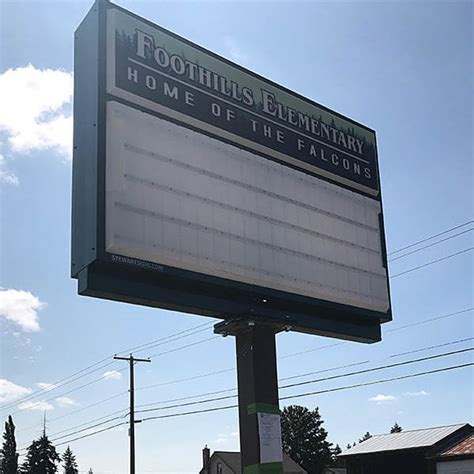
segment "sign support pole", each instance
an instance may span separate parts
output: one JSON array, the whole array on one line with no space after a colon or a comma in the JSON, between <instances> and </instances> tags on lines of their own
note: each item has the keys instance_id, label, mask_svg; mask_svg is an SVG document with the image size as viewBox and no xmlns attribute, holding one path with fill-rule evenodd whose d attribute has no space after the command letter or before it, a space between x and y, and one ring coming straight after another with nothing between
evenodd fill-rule
<instances>
[{"instance_id":1,"label":"sign support pole","mask_svg":"<svg viewBox=\"0 0 474 474\"><path fill-rule=\"evenodd\" d=\"M236 342L237 369L238 379L239 423L242 474L283 474L279 401L278 394L275 333L282 330L273 324L258 323L251 320L239 320L237 321L225 321L214 326L215 332L224 335L234 335Z\"/></svg>"}]
</instances>

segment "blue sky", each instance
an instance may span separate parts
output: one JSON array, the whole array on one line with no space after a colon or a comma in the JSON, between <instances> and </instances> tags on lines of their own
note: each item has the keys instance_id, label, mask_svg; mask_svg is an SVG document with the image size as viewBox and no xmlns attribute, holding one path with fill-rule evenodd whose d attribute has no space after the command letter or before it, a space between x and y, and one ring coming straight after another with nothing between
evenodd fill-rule
<instances>
[{"instance_id":1,"label":"blue sky","mask_svg":"<svg viewBox=\"0 0 474 474\"><path fill-rule=\"evenodd\" d=\"M79 409L127 390L128 379L125 364L117 362L67 386L43 392L26 406L20 398L112 354L208 322L202 332L136 354L144 356L189 346L154 358L152 363L137 366L136 386L163 385L136 391L139 405L236 387L235 371L171 384L166 382L235 367L233 340L216 337L192 347L193 343L212 337L212 319L80 297L76 293L76 281L69 279L71 174L70 144L73 43L73 32L90 7L89 1L0 2L0 163L1 235L0 298L1 350L0 400L13 414L20 448L39 434L45 408L50 435L127 407L127 394L63 418ZM392 251L473 218L473 140L473 7L471 2L122 2L118 4L300 93L377 130L388 249ZM473 337L472 311L392 332L401 326L473 307L472 251L391 280L394 321L384 326L383 342L369 346L350 342L278 360L280 378L370 360L363 368L414 358L413 354L389 359L390 355ZM464 369L419 378L291 400L311 408L319 406L331 441L346 446L366 433L386 433L396 421L406 429L472 421L472 370ZM202 447L207 443L212 450L238 450L237 410L149 421L137 426L137 472L198 472ZM92 466L95 473L128 471L128 441L126 429L122 427L71 444L83 472ZM470 352L446 358L282 391L283 396L471 362ZM390 264L390 273L395 274L473 246L472 231ZM338 342L309 335L285 333L276 337L280 357ZM124 370L78 391L65 393L112 370ZM471 346L470 341L416 354L428 355ZM227 406L226 400L196 407ZM327 374L345 373L345 368Z\"/></svg>"}]
</instances>

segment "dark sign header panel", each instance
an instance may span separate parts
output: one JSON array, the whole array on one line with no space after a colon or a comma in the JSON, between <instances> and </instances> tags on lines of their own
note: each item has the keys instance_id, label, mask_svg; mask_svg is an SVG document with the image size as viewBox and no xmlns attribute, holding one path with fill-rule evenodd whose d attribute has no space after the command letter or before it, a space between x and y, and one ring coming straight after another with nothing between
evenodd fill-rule
<instances>
[{"instance_id":1,"label":"dark sign header panel","mask_svg":"<svg viewBox=\"0 0 474 474\"><path fill-rule=\"evenodd\" d=\"M98 0L75 32L75 65L72 239L72 276L78 279L79 294L227 319L249 316L297 331L367 342L380 341L380 323L391 319L385 242L376 156L375 134L372 130L258 76L107 1Z\"/></svg>"},{"instance_id":2,"label":"dark sign header panel","mask_svg":"<svg viewBox=\"0 0 474 474\"><path fill-rule=\"evenodd\" d=\"M376 197L379 195L375 134L372 130L295 94L231 63L158 27L120 10L109 10L107 21L107 91L111 94L241 146L245 147Z\"/></svg>"}]
</instances>

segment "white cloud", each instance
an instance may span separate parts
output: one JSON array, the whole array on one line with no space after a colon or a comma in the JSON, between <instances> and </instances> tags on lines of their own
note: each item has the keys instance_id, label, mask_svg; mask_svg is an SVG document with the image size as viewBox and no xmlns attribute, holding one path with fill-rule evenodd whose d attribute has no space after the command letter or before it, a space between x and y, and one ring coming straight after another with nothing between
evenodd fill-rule
<instances>
[{"instance_id":1,"label":"white cloud","mask_svg":"<svg viewBox=\"0 0 474 474\"><path fill-rule=\"evenodd\" d=\"M0 315L7 319L17 324L25 331L39 331L40 328L39 323L38 311L42 309L45 305L38 297L27 291L11 289L6 289L0 288Z\"/></svg>"},{"instance_id":2,"label":"white cloud","mask_svg":"<svg viewBox=\"0 0 474 474\"><path fill-rule=\"evenodd\" d=\"M388 402L394 401L398 398L392 395L387 395L379 394L375 396L370 398L369 399L370 402L374 402L378 404L386 402Z\"/></svg>"},{"instance_id":3,"label":"white cloud","mask_svg":"<svg viewBox=\"0 0 474 474\"><path fill-rule=\"evenodd\" d=\"M4 167L6 167L6 162L4 157L0 153L0 183L1 183L18 186L19 182L18 177Z\"/></svg>"},{"instance_id":4,"label":"white cloud","mask_svg":"<svg viewBox=\"0 0 474 474\"><path fill-rule=\"evenodd\" d=\"M227 444L235 445L237 442L239 433L236 431L232 431L234 432L224 433L219 433L214 441L215 444L224 445L229 445Z\"/></svg>"},{"instance_id":5,"label":"white cloud","mask_svg":"<svg viewBox=\"0 0 474 474\"><path fill-rule=\"evenodd\" d=\"M59 406L62 407L79 406L79 403L76 401L68 397L63 397L65 396L56 398L56 400Z\"/></svg>"},{"instance_id":6,"label":"white cloud","mask_svg":"<svg viewBox=\"0 0 474 474\"><path fill-rule=\"evenodd\" d=\"M21 410L40 411L49 411L54 409L54 406L46 401L41 401L35 402L31 401L27 401L23 403L19 404L18 408Z\"/></svg>"},{"instance_id":7,"label":"white cloud","mask_svg":"<svg viewBox=\"0 0 474 474\"><path fill-rule=\"evenodd\" d=\"M30 388L24 387L18 385L5 379L0 379L0 403L12 402L18 399L31 393L32 391Z\"/></svg>"},{"instance_id":8,"label":"white cloud","mask_svg":"<svg viewBox=\"0 0 474 474\"><path fill-rule=\"evenodd\" d=\"M72 144L72 117L70 111L66 111L72 99L73 89L73 79L72 74L62 70L38 69L31 65L24 67L9 69L0 75L0 130L6 133L12 151L27 153L40 150L52 150L65 157L70 159Z\"/></svg>"},{"instance_id":9,"label":"white cloud","mask_svg":"<svg viewBox=\"0 0 474 474\"><path fill-rule=\"evenodd\" d=\"M121 380L122 378L122 373L118 371L114 370L110 371L106 371L103 375L103 376L105 379L116 380Z\"/></svg>"},{"instance_id":10,"label":"white cloud","mask_svg":"<svg viewBox=\"0 0 474 474\"><path fill-rule=\"evenodd\" d=\"M412 392L408 392L404 393L404 396L411 397L417 397L428 396L430 395L429 392L428 392L424 390L420 390L422 391Z\"/></svg>"},{"instance_id":11,"label":"white cloud","mask_svg":"<svg viewBox=\"0 0 474 474\"><path fill-rule=\"evenodd\" d=\"M35 384L37 387L45 391L49 391L57 387L55 386L57 385L50 383L46 383L40 382Z\"/></svg>"}]
</instances>

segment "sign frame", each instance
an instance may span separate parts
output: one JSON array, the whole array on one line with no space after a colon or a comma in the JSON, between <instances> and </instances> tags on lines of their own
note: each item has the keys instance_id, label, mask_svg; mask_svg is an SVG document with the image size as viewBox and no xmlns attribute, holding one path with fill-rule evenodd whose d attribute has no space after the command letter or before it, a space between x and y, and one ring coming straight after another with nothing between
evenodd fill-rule
<instances>
[{"instance_id":1,"label":"sign frame","mask_svg":"<svg viewBox=\"0 0 474 474\"><path fill-rule=\"evenodd\" d=\"M164 29L106 0L97 0L75 33L74 136L71 277L78 279L78 294L203 315L229 320L248 314L257 320L282 326L290 330L363 342L378 342L381 338L380 324L392 320L390 304L388 313L383 313L229 280L107 253L105 249L105 208L106 102L113 100L183 126L183 123L107 92L107 69L105 60L107 47L107 10L115 9L150 25L214 58L301 99L374 133L376 171L378 187L377 201L381 204L380 225L383 266L387 269L387 261L375 131L324 107ZM281 162L273 156L250 149L254 153L260 154L266 158ZM186 124L189 128L216 138L213 134ZM360 194L374 198L373 194L358 190ZM291 163L284 163L288 166L302 170ZM230 142L222 137L216 137L225 142ZM387 282L389 303L390 288ZM330 182L335 182L327 177L322 177ZM347 188L343 183L337 185Z\"/></svg>"}]
</instances>

